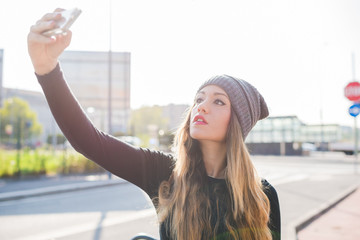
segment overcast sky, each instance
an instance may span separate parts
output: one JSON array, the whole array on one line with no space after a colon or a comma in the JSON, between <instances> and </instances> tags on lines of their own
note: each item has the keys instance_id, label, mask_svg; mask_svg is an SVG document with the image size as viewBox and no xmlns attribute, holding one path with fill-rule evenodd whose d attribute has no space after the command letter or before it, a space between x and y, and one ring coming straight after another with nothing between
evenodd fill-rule
<instances>
[{"instance_id":1,"label":"overcast sky","mask_svg":"<svg viewBox=\"0 0 360 240\"><path fill-rule=\"evenodd\" d=\"M353 81L352 52L355 57L355 76L360 79L360 1L352 0L276 0L237 1L185 0L178 1L164 0L113 0L111 4L112 20L112 51L131 51L131 107L135 108L145 105L176 103L190 104L199 85L213 75L226 74L244 79L256 86L267 101L271 116L286 115L296 115L306 124L321 124L320 112L323 111L323 123L334 123L353 126L353 119L347 112L352 103L344 97L344 88L348 82ZM5 52L3 80L5 87L20 88L41 91L35 79L26 48L26 36L31 25L47 12L51 12L57 7L67 8L78 7L84 11L72 27L73 39L68 50L109 51L109 1L99 0L13 0L0 2L0 46Z\"/></svg>"}]
</instances>

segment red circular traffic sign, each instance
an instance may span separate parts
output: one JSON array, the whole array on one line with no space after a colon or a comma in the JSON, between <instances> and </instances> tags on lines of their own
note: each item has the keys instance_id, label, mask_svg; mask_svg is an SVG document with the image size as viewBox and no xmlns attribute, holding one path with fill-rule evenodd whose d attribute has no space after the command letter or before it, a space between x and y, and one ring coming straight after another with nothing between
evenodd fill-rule
<instances>
[{"instance_id":1,"label":"red circular traffic sign","mask_svg":"<svg viewBox=\"0 0 360 240\"><path fill-rule=\"evenodd\" d=\"M360 99L360 83L358 82L350 82L345 88L345 97L346 97L351 101L359 101Z\"/></svg>"}]
</instances>

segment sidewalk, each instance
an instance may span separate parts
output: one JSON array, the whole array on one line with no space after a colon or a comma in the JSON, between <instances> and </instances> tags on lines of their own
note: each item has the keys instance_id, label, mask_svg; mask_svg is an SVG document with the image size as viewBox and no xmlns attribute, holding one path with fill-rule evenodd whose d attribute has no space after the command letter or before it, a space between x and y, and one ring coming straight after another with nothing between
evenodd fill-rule
<instances>
[{"instance_id":1,"label":"sidewalk","mask_svg":"<svg viewBox=\"0 0 360 240\"><path fill-rule=\"evenodd\" d=\"M98 187L114 185L119 184L126 182L126 181L113 175L109 178L106 172L103 174L81 175L63 176L59 175L55 176L42 176L38 178L22 179L18 180L14 179L10 179L6 180L0 179L0 202L5 201L19 199L29 197L73 191Z\"/></svg>"},{"instance_id":2,"label":"sidewalk","mask_svg":"<svg viewBox=\"0 0 360 240\"><path fill-rule=\"evenodd\" d=\"M338 239L346 240L356 240L360 239L360 187L354 192L352 193L338 204L334 206L328 211L312 222L306 227L302 230L298 232L298 240L340 240Z\"/></svg>"}]
</instances>

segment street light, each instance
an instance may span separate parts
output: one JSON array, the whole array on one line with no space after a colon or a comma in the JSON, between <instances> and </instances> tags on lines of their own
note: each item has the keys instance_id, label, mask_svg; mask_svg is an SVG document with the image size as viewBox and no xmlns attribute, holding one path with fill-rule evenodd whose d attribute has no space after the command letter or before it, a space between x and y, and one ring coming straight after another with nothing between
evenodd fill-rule
<instances>
[{"instance_id":1,"label":"street light","mask_svg":"<svg viewBox=\"0 0 360 240\"><path fill-rule=\"evenodd\" d=\"M111 92L112 84L112 40L111 42L112 34L112 23L111 4L111 0L109 0L109 43L108 62L108 128L109 134L112 134L112 103L111 105L112 97L112 90ZM108 172L108 178L111 179L111 177L112 177L110 172Z\"/></svg>"}]
</instances>

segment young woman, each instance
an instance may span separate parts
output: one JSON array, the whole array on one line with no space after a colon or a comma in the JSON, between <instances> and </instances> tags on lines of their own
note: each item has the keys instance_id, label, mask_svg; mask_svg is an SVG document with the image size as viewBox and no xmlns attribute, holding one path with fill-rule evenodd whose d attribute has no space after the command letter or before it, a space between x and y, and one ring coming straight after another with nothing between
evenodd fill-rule
<instances>
[{"instance_id":1,"label":"young woman","mask_svg":"<svg viewBox=\"0 0 360 240\"><path fill-rule=\"evenodd\" d=\"M264 99L254 87L245 81L226 75L216 76L208 80L199 88L192 106L185 120L175 136L174 144L177 150L174 155L147 149L133 147L97 129L87 117L66 83L57 58L71 42L71 32L54 38L45 37L41 33L54 27L55 23L61 16L57 11L47 14L31 27L28 37L28 50L39 82L42 87L51 110L60 128L68 140L76 150L114 174L136 185L145 191L153 201L158 213L161 239L195 240L204 239L252 239L257 240L280 239L280 216L279 205L276 191L267 181L258 177L244 142L247 135L257 121L268 116L268 110Z\"/></svg>"}]
</instances>

